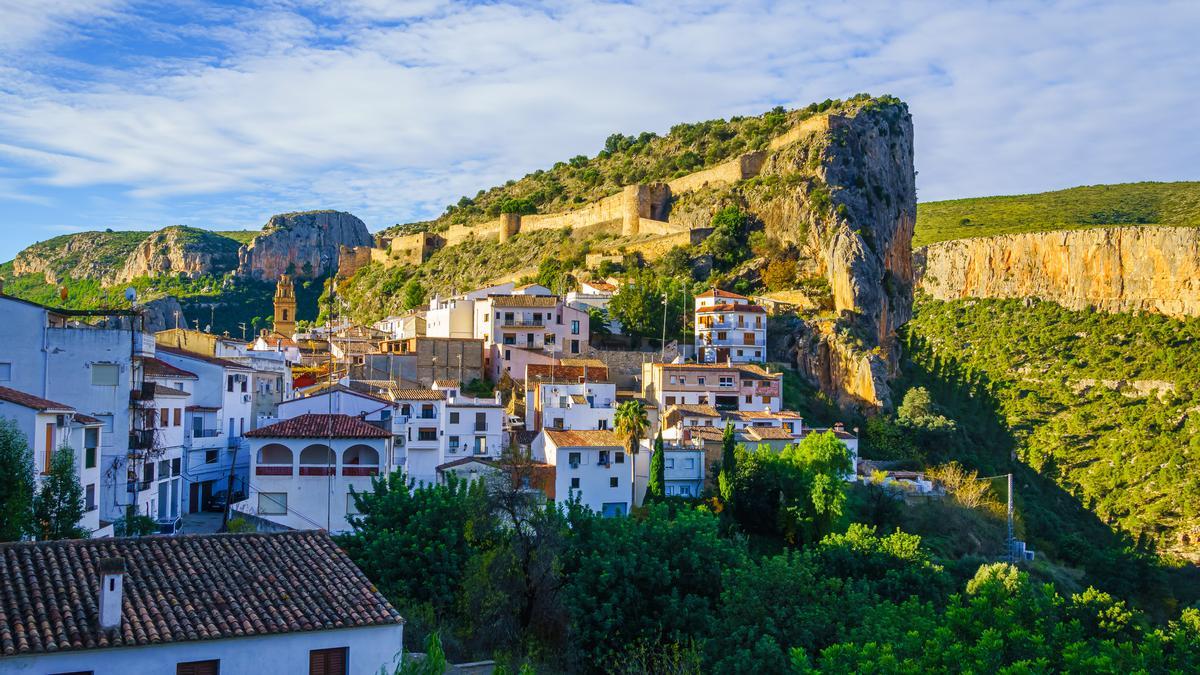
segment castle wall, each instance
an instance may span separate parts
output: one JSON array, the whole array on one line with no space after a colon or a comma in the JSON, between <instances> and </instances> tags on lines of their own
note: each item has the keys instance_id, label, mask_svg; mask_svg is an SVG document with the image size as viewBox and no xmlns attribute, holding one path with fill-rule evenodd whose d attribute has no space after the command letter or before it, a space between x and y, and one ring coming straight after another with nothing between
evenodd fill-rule
<instances>
[{"instance_id":1,"label":"castle wall","mask_svg":"<svg viewBox=\"0 0 1200 675\"><path fill-rule=\"evenodd\" d=\"M372 260L374 248L370 246L353 246L339 245L338 256L337 274L339 278L347 278L354 275L357 271L369 264Z\"/></svg>"},{"instance_id":2,"label":"castle wall","mask_svg":"<svg viewBox=\"0 0 1200 675\"><path fill-rule=\"evenodd\" d=\"M700 189L709 185L725 185L734 183L757 175L761 169L766 156L765 152L759 151L744 154L738 157L707 169L677 178L667 183L671 194L677 196L684 193Z\"/></svg>"}]
</instances>

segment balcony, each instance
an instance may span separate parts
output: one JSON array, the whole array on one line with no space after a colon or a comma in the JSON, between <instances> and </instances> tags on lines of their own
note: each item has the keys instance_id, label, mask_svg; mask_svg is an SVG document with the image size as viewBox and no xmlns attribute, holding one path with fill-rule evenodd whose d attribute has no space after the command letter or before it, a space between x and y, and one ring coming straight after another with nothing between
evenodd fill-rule
<instances>
[{"instance_id":1,"label":"balcony","mask_svg":"<svg viewBox=\"0 0 1200 675\"><path fill-rule=\"evenodd\" d=\"M127 484L127 490L131 493L138 493L144 491L149 490L151 486L151 481L140 480L138 481L129 481Z\"/></svg>"},{"instance_id":2,"label":"balcony","mask_svg":"<svg viewBox=\"0 0 1200 675\"><path fill-rule=\"evenodd\" d=\"M335 475L335 469L333 466L321 465L300 465L299 470L299 476L331 476Z\"/></svg>"},{"instance_id":3,"label":"balcony","mask_svg":"<svg viewBox=\"0 0 1200 675\"><path fill-rule=\"evenodd\" d=\"M379 474L379 468L376 466L343 466L342 471L342 475L346 477L354 477L375 476Z\"/></svg>"},{"instance_id":4,"label":"balcony","mask_svg":"<svg viewBox=\"0 0 1200 675\"><path fill-rule=\"evenodd\" d=\"M132 451L139 450L151 450L154 446L154 430L150 429L143 429L139 430L133 430L130 432L128 449Z\"/></svg>"},{"instance_id":5,"label":"balcony","mask_svg":"<svg viewBox=\"0 0 1200 675\"><path fill-rule=\"evenodd\" d=\"M485 423L476 423L474 426L474 430L477 432L486 432L488 429L488 425Z\"/></svg>"},{"instance_id":6,"label":"balcony","mask_svg":"<svg viewBox=\"0 0 1200 675\"><path fill-rule=\"evenodd\" d=\"M255 467L255 474L261 476L293 476L293 466L290 464L260 464Z\"/></svg>"},{"instance_id":7,"label":"balcony","mask_svg":"<svg viewBox=\"0 0 1200 675\"><path fill-rule=\"evenodd\" d=\"M495 325L497 329L512 329L516 330L527 329L541 329L545 328L546 324L544 319L539 319L517 320L516 319L509 321L507 320L497 321Z\"/></svg>"},{"instance_id":8,"label":"balcony","mask_svg":"<svg viewBox=\"0 0 1200 675\"><path fill-rule=\"evenodd\" d=\"M189 433L192 438L215 438L219 436L221 432L217 429L202 429L198 430L194 429Z\"/></svg>"}]
</instances>

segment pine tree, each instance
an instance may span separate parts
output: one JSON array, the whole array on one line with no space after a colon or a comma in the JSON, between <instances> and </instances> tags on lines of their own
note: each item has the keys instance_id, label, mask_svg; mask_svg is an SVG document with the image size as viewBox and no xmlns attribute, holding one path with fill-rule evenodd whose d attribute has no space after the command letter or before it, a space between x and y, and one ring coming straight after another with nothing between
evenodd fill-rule
<instances>
[{"instance_id":1,"label":"pine tree","mask_svg":"<svg viewBox=\"0 0 1200 675\"><path fill-rule=\"evenodd\" d=\"M650 467L650 473L647 488L647 498L659 499L665 496L665 455L661 428L655 442Z\"/></svg>"},{"instance_id":2,"label":"pine tree","mask_svg":"<svg viewBox=\"0 0 1200 675\"><path fill-rule=\"evenodd\" d=\"M74 450L64 444L53 454L50 469L33 501L33 512L36 534L40 540L76 539L89 537L90 532L78 525L84 513L83 490L76 473Z\"/></svg>"},{"instance_id":3,"label":"pine tree","mask_svg":"<svg viewBox=\"0 0 1200 675\"><path fill-rule=\"evenodd\" d=\"M727 423L724 430L722 441L722 456L721 471L717 481L721 500L726 504L732 503L733 495L733 481L736 469L736 459L735 455L736 443L734 429L731 423Z\"/></svg>"},{"instance_id":4,"label":"pine tree","mask_svg":"<svg viewBox=\"0 0 1200 675\"><path fill-rule=\"evenodd\" d=\"M0 417L0 542L16 541L32 533L32 505L34 489L34 469L32 453L26 438L13 421Z\"/></svg>"}]
</instances>

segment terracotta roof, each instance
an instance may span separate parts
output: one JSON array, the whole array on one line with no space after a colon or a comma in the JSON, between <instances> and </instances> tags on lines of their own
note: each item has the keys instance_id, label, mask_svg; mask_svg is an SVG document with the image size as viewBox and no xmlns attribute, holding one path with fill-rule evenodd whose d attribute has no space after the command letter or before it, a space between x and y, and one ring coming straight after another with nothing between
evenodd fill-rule
<instances>
[{"instance_id":1,"label":"terracotta roof","mask_svg":"<svg viewBox=\"0 0 1200 675\"><path fill-rule=\"evenodd\" d=\"M738 371L744 375L760 378L779 379L783 377L781 372L769 373L760 365L749 363L654 363L653 366L672 370L717 370Z\"/></svg>"},{"instance_id":2,"label":"terracotta roof","mask_svg":"<svg viewBox=\"0 0 1200 675\"><path fill-rule=\"evenodd\" d=\"M280 346L287 347L298 347L297 343L294 339L278 333L273 333L265 336L260 335L258 339L260 339L267 345L271 347L276 347Z\"/></svg>"},{"instance_id":3,"label":"terracotta roof","mask_svg":"<svg viewBox=\"0 0 1200 675\"><path fill-rule=\"evenodd\" d=\"M706 307L700 307L695 310L697 314L716 312L737 312L760 313L767 313L764 308L755 304L742 304L723 303Z\"/></svg>"},{"instance_id":4,"label":"terracotta roof","mask_svg":"<svg viewBox=\"0 0 1200 675\"><path fill-rule=\"evenodd\" d=\"M557 447L625 447L625 438L616 432L609 430L573 430L567 431L545 430L548 439L552 441Z\"/></svg>"},{"instance_id":5,"label":"terracotta roof","mask_svg":"<svg viewBox=\"0 0 1200 675\"><path fill-rule=\"evenodd\" d=\"M103 425L104 424L102 420L86 415L77 412L74 416L74 421L87 426Z\"/></svg>"},{"instance_id":6,"label":"terracotta roof","mask_svg":"<svg viewBox=\"0 0 1200 675\"><path fill-rule=\"evenodd\" d=\"M584 395L580 394L574 394L570 395L571 401L575 404L587 404L587 399Z\"/></svg>"},{"instance_id":7,"label":"terracotta roof","mask_svg":"<svg viewBox=\"0 0 1200 675\"><path fill-rule=\"evenodd\" d=\"M254 438L390 438L392 433L350 415L338 414L306 414L281 421L271 425L247 432L243 435Z\"/></svg>"},{"instance_id":8,"label":"terracotta roof","mask_svg":"<svg viewBox=\"0 0 1200 675\"><path fill-rule=\"evenodd\" d=\"M705 404L678 404L667 408L666 414L671 415L674 411L689 416L718 417L722 416L713 406Z\"/></svg>"},{"instance_id":9,"label":"terracotta roof","mask_svg":"<svg viewBox=\"0 0 1200 675\"><path fill-rule=\"evenodd\" d=\"M608 292L614 292L618 289L615 285L602 281L589 281L584 283L589 286L598 290Z\"/></svg>"},{"instance_id":10,"label":"terracotta roof","mask_svg":"<svg viewBox=\"0 0 1200 675\"><path fill-rule=\"evenodd\" d=\"M74 407L46 399L11 388L0 386L0 399L38 411L49 411L74 412Z\"/></svg>"},{"instance_id":11,"label":"terracotta roof","mask_svg":"<svg viewBox=\"0 0 1200 675\"><path fill-rule=\"evenodd\" d=\"M339 383L329 386L324 386L318 391L310 393L303 397L295 398L279 402L280 406L300 401L334 392L338 392L347 393L357 397L369 399L388 406L395 405L391 401L371 394L347 387Z\"/></svg>"},{"instance_id":12,"label":"terracotta roof","mask_svg":"<svg viewBox=\"0 0 1200 675\"><path fill-rule=\"evenodd\" d=\"M532 308L537 307L541 308L557 306L559 300L558 296L552 295L548 296L534 295L488 295L489 299L491 299L494 306L499 307L528 307Z\"/></svg>"},{"instance_id":13,"label":"terracotta roof","mask_svg":"<svg viewBox=\"0 0 1200 675\"><path fill-rule=\"evenodd\" d=\"M141 360L145 376L150 377L172 378L179 379L199 379L196 374L180 368L159 359L151 357L143 357Z\"/></svg>"},{"instance_id":14,"label":"terracotta roof","mask_svg":"<svg viewBox=\"0 0 1200 675\"><path fill-rule=\"evenodd\" d=\"M152 393L152 397L164 396L171 397L190 397L191 394L183 390L168 386L155 382L145 382L144 385L147 391Z\"/></svg>"},{"instance_id":15,"label":"terracotta roof","mask_svg":"<svg viewBox=\"0 0 1200 675\"><path fill-rule=\"evenodd\" d=\"M744 430L744 434L755 440L793 440L793 435L789 430L783 427L757 427L751 426Z\"/></svg>"},{"instance_id":16,"label":"terracotta roof","mask_svg":"<svg viewBox=\"0 0 1200 675\"><path fill-rule=\"evenodd\" d=\"M791 411L786 411L774 412L767 410L727 410L722 412L722 417L726 419L740 419L744 420L755 419L800 419L799 414Z\"/></svg>"},{"instance_id":17,"label":"terracotta roof","mask_svg":"<svg viewBox=\"0 0 1200 675\"><path fill-rule=\"evenodd\" d=\"M413 400L442 400L446 399L445 392L431 389L394 389L391 394L398 400L410 401Z\"/></svg>"},{"instance_id":18,"label":"terracotta roof","mask_svg":"<svg viewBox=\"0 0 1200 675\"><path fill-rule=\"evenodd\" d=\"M607 381L609 376L608 368L601 363L597 365L590 365L586 366L578 365L557 364L553 366L546 364L527 364L525 376L526 381L532 380L577 380L586 376L588 382L600 382Z\"/></svg>"},{"instance_id":19,"label":"terracotta roof","mask_svg":"<svg viewBox=\"0 0 1200 675\"><path fill-rule=\"evenodd\" d=\"M439 379L434 381L434 386L441 388L460 388L460 383L458 380L450 379Z\"/></svg>"},{"instance_id":20,"label":"terracotta roof","mask_svg":"<svg viewBox=\"0 0 1200 675\"><path fill-rule=\"evenodd\" d=\"M252 368L226 359L203 355L172 347L160 346L156 346L156 352L160 352L181 357L188 358L230 369L249 371L253 370Z\"/></svg>"},{"instance_id":21,"label":"terracotta roof","mask_svg":"<svg viewBox=\"0 0 1200 675\"><path fill-rule=\"evenodd\" d=\"M748 297L734 293L715 288L696 295L695 298L727 298L748 300Z\"/></svg>"},{"instance_id":22,"label":"terracotta roof","mask_svg":"<svg viewBox=\"0 0 1200 675\"><path fill-rule=\"evenodd\" d=\"M213 406L191 405L193 406L188 406L184 409L189 412L218 412L222 409L217 406Z\"/></svg>"},{"instance_id":23,"label":"terracotta roof","mask_svg":"<svg viewBox=\"0 0 1200 675\"><path fill-rule=\"evenodd\" d=\"M0 655L13 656L290 633L404 623L400 615L324 531L268 533L183 535L171 537L112 538L0 544ZM114 558L123 558L125 567L120 628L110 633L99 628L98 601L101 565Z\"/></svg>"}]
</instances>

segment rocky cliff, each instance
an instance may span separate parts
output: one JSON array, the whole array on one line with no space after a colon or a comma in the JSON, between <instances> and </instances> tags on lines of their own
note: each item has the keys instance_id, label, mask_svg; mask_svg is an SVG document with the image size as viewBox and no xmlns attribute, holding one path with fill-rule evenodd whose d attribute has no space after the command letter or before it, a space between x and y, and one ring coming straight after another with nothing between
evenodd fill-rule
<instances>
[{"instance_id":1,"label":"rocky cliff","mask_svg":"<svg viewBox=\"0 0 1200 675\"><path fill-rule=\"evenodd\" d=\"M744 190L749 208L762 220L768 234L805 250L806 275L824 278L832 293L833 314L799 322L787 355L797 368L844 406L856 407L868 412L893 406L887 380L896 373L899 351L896 329L911 318L913 279L911 245L916 213L912 121L905 104L896 99L870 99L861 105L829 116L827 125L811 125L809 133L794 136L767 156L757 186Z\"/></svg>"},{"instance_id":2,"label":"rocky cliff","mask_svg":"<svg viewBox=\"0 0 1200 675\"><path fill-rule=\"evenodd\" d=\"M1002 235L940 242L917 250L914 256L920 288L934 298L946 300L970 297L993 298L1040 298L1075 310L1090 307L1106 312L1147 311L1180 317L1200 315L1200 229L1183 227L1135 226Z\"/></svg>"},{"instance_id":3,"label":"rocky cliff","mask_svg":"<svg viewBox=\"0 0 1200 675\"><path fill-rule=\"evenodd\" d=\"M13 274L18 275L43 274L47 283L57 284L67 279L77 279L112 280L115 270L120 269L130 255L152 233L146 232L87 232L60 236L32 245L18 253L13 262Z\"/></svg>"},{"instance_id":4,"label":"rocky cliff","mask_svg":"<svg viewBox=\"0 0 1200 675\"><path fill-rule=\"evenodd\" d=\"M231 271L237 267L239 246L235 240L204 230L183 226L171 226L150 235L129 255L115 277L116 283L123 283L139 277L182 273L191 277Z\"/></svg>"},{"instance_id":5,"label":"rocky cliff","mask_svg":"<svg viewBox=\"0 0 1200 675\"><path fill-rule=\"evenodd\" d=\"M260 235L239 251L238 274L258 279L271 280L289 272L300 278L312 278L332 273L337 270L339 246L370 246L374 242L364 222L349 213L327 210L276 215L271 217Z\"/></svg>"}]
</instances>

